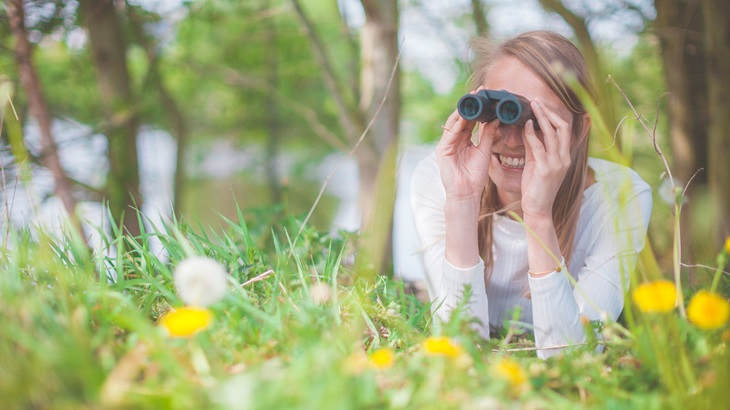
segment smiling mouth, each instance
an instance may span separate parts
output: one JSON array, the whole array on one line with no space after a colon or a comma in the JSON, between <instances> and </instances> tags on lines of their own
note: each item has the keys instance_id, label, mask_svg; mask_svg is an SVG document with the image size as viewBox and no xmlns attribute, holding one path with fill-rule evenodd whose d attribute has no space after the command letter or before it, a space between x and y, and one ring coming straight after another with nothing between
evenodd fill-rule
<instances>
[{"instance_id":1,"label":"smiling mouth","mask_svg":"<svg viewBox=\"0 0 730 410\"><path fill-rule=\"evenodd\" d=\"M523 169L525 165L525 157L511 157L501 154L497 154L498 158L503 166L508 168L519 169Z\"/></svg>"}]
</instances>

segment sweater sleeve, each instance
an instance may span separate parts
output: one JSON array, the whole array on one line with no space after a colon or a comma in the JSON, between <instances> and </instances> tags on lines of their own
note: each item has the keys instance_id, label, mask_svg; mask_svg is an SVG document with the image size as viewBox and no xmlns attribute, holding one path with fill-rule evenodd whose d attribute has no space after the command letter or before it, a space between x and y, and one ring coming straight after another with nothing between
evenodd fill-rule
<instances>
[{"instance_id":1,"label":"sweater sleeve","mask_svg":"<svg viewBox=\"0 0 730 410\"><path fill-rule=\"evenodd\" d=\"M470 300L465 304L466 314L479 320L474 327L484 338L489 338L489 316L484 274L484 265L483 261L468 269L456 268L445 259L445 193L436 161L435 154L431 154L419 163L414 172L411 182L411 206L426 271L426 279L434 316L441 321L448 321L453 311L463 300L465 288L470 288Z\"/></svg>"},{"instance_id":2,"label":"sweater sleeve","mask_svg":"<svg viewBox=\"0 0 730 410\"><path fill-rule=\"evenodd\" d=\"M590 230L588 237L594 238L586 257L583 266L571 266L572 272L555 272L540 278L529 278L532 301L534 333L537 346L544 348L582 342L586 339L581 317L591 320L616 320L623 308L625 291L628 287L629 273L634 269L638 254L644 246L652 205L651 188L642 181L637 190L630 198L616 201L622 205L609 206L606 202L590 211L594 213L583 229ZM538 357L547 358L559 352L561 348L538 350ZM577 279L574 288L569 279L570 274Z\"/></svg>"}]
</instances>

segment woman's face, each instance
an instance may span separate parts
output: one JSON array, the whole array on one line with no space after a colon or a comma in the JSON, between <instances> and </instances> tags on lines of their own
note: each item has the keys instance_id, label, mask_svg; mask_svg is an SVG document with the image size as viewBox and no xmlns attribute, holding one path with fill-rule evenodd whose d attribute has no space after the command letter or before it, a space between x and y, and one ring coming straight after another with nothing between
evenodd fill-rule
<instances>
[{"instance_id":1,"label":"woman's face","mask_svg":"<svg viewBox=\"0 0 730 410\"><path fill-rule=\"evenodd\" d=\"M521 181L525 160L525 148L523 140L523 127L512 125L500 125L494 136L492 151L493 158L490 162L489 175L496 186L503 206L521 199ZM488 73L483 86L492 90L503 90L523 96L531 101L539 98L547 108L553 111L567 122L572 122L572 114L553 91L547 86L539 76L516 58L509 56L505 56L494 62ZM484 131L484 124L479 124L479 133ZM542 133L537 131L538 138L542 140Z\"/></svg>"}]
</instances>

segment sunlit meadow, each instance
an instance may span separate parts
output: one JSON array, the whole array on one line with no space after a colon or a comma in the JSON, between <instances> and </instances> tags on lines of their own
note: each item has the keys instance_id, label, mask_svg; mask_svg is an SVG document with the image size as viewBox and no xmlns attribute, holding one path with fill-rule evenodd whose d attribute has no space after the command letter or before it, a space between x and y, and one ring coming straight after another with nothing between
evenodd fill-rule
<instances>
[{"instance_id":1,"label":"sunlit meadow","mask_svg":"<svg viewBox=\"0 0 730 410\"><path fill-rule=\"evenodd\" d=\"M626 321L601 325L605 353L595 353L597 338L546 361L537 359L529 336L518 332L486 342L470 331L467 319L458 316L442 328L430 327L429 306L418 300L404 283L383 276L374 282L363 281L348 263L352 238L336 239L306 228L296 247L289 247L291 233L300 228L295 217L272 229L271 243L261 243L251 235L243 213L225 228L207 235L195 233L183 222L171 223L134 239L117 234L105 246L117 250L114 257L92 252L72 232L57 238L23 232L10 232L2 257L0 318L3 330L0 339L0 394L5 408L508 408L697 408L728 401L728 301L714 290L687 290L686 318L679 312L674 282L656 279L637 286L627 301ZM149 251L149 240L153 236L161 240L169 260ZM112 271L117 275L117 282L106 280ZM594 324L586 322L586 331L592 335ZM718 261L729 258L724 249Z\"/></svg>"}]
</instances>

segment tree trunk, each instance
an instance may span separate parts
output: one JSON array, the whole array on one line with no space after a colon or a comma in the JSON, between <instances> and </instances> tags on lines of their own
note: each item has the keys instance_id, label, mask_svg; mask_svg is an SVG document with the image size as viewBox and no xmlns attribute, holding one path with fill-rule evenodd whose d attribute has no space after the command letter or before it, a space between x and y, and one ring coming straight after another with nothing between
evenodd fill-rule
<instances>
[{"instance_id":1,"label":"tree trunk","mask_svg":"<svg viewBox=\"0 0 730 410\"><path fill-rule=\"evenodd\" d=\"M184 169L184 155L189 137L188 126L183 113L178 103L168 90L162 77L158 65L159 57L155 51L155 47L145 33L141 19L133 7L128 7L128 15L137 40L145 52L149 66L149 81L157 90L168 124L169 130L176 140L176 151L175 170L173 184L173 197L172 210L178 218L182 217L180 213L184 191L185 174Z\"/></svg>"},{"instance_id":2,"label":"tree trunk","mask_svg":"<svg viewBox=\"0 0 730 410\"><path fill-rule=\"evenodd\" d=\"M40 159L43 165L49 169L53 177L55 185L55 194L61 201L72 224L84 238L83 230L75 211L77 203L72 194L71 185L61 164L51 130L52 120L32 58L32 49L27 37L27 33L24 22L25 18L25 12L22 0L10 0L7 6L9 22L13 33L16 39L15 54L21 83L26 93L30 112L36 120L39 125L41 149Z\"/></svg>"},{"instance_id":3,"label":"tree trunk","mask_svg":"<svg viewBox=\"0 0 730 410\"><path fill-rule=\"evenodd\" d=\"M658 36L662 53L666 87L668 91L668 118L673 160L673 175L683 184L687 184L696 172L697 174L692 181L687 192L689 200L683 208L681 221L684 262L692 262L691 257L706 248L701 238L702 232L695 234L693 221L694 208L700 201L698 197L706 187L708 172L707 166L708 114L708 87L706 79L707 71L703 41L704 22L699 0L655 0L656 12L655 31ZM706 170L697 172L703 166Z\"/></svg>"},{"instance_id":4,"label":"tree trunk","mask_svg":"<svg viewBox=\"0 0 730 410\"><path fill-rule=\"evenodd\" d=\"M370 259L374 268L380 271L392 271L392 220L395 195L395 169L400 111L400 84L397 64L398 56L398 2L393 0L362 0L367 20L361 30L361 93L360 108L368 118L375 118L366 140L370 153L363 152L358 155L361 176L360 199L364 240L365 258Z\"/></svg>"},{"instance_id":5,"label":"tree trunk","mask_svg":"<svg viewBox=\"0 0 730 410\"><path fill-rule=\"evenodd\" d=\"M378 272L391 271L391 230L395 189L395 155L400 113L400 92L397 62L398 58L398 6L396 0L361 0L367 20L361 31L360 101L358 105L349 104L352 95L358 95L357 90L347 93L330 62L323 44L297 0L290 0L305 28L321 66L326 86L335 101L338 112L338 118L347 140L354 147L366 129L365 119L372 121L372 126L355 154L360 174L359 202L361 211L361 240L359 244L358 265L363 276L370 277Z\"/></svg>"},{"instance_id":6,"label":"tree trunk","mask_svg":"<svg viewBox=\"0 0 730 410\"><path fill-rule=\"evenodd\" d=\"M118 221L131 236L138 236L140 231L136 210L142 207L142 199L139 189L139 172L137 154L137 144L138 122L126 59L127 46L124 39L120 22L112 0L82 0L79 2L84 24L88 31L105 117L106 134L108 139L108 156L110 167L107 183L107 191L111 215Z\"/></svg>"},{"instance_id":7,"label":"tree trunk","mask_svg":"<svg viewBox=\"0 0 730 410\"><path fill-rule=\"evenodd\" d=\"M266 165L268 182L270 193L272 203L277 204L282 201L280 178L277 165L279 153L279 146L281 142L279 125L280 121L279 114L278 100L275 94L271 92L267 92L264 94L267 135L266 142ZM268 17L265 24L266 60L267 80L269 84L273 89L278 90L279 84L278 56L277 33L276 23L273 17ZM265 5L272 6L270 1Z\"/></svg>"},{"instance_id":8,"label":"tree trunk","mask_svg":"<svg viewBox=\"0 0 730 410\"><path fill-rule=\"evenodd\" d=\"M708 172L709 192L716 212L713 216L717 228L715 234L716 243L721 243L722 239L730 234L730 162L728 158L730 154L730 100L730 5L724 0L702 0L706 31L705 35L707 58L707 76L709 92L709 145Z\"/></svg>"}]
</instances>

